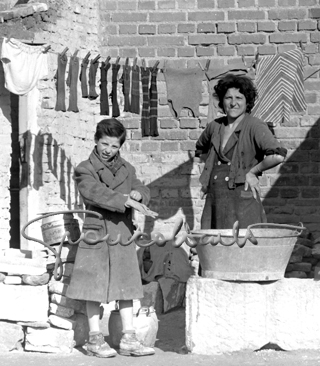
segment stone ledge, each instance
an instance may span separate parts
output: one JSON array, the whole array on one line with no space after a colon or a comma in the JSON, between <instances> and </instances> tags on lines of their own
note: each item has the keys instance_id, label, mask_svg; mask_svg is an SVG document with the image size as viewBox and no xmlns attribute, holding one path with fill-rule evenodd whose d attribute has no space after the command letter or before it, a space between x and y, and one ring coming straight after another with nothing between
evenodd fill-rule
<instances>
[{"instance_id":1,"label":"stone ledge","mask_svg":"<svg viewBox=\"0 0 320 366\"><path fill-rule=\"evenodd\" d=\"M311 279L285 279L270 283L260 283L248 282L238 283L198 277L191 277L187 284L186 309L186 345L191 352L198 354L211 355L237 351L252 350L257 350L269 343L276 344L283 350L314 349L320 349L320 319L319 315L320 301L320 281L315 281Z\"/></svg>"},{"instance_id":2,"label":"stone ledge","mask_svg":"<svg viewBox=\"0 0 320 366\"><path fill-rule=\"evenodd\" d=\"M48 9L48 5L44 3L31 3L29 4L24 4L18 5L13 8L9 9L11 10L0 11L0 24L4 21L9 20L16 18L24 17L43 11L47 11Z\"/></svg>"}]
</instances>

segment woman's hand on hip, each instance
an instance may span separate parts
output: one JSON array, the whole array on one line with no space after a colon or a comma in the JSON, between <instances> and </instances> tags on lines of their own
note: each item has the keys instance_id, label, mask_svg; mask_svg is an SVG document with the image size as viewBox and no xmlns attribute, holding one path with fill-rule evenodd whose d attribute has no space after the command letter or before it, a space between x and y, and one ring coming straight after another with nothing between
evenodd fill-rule
<instances>
[{"instance_id":1,"label":"woman's hand on hip","mask_svg":"<svg viewBox=\"0 0 320 366\"><path fill-rule=\"evenodd\" d=\"M246 175L245 188L243 189L248 190L249 186L251 190L255 199L257 199L258 195L260 198L261 192L260 186L259 184L259 180L255 174L249 171Z\"/></svg>"}]
</instances>

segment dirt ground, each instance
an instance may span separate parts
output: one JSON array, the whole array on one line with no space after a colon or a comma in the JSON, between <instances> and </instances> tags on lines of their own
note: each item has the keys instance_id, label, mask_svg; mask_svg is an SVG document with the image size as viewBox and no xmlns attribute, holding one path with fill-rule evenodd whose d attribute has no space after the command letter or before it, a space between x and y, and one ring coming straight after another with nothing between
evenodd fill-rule
<instances>
[{"instance_id":1,"label":"dirt ground","mask_svg":"<svg viewBox=\"0 0 320 366\"><path fill-rule=\"evenodd\" d=\"M63 355L27 352L13 352L0 354L0 366L62 366L66 365L71 366L137 366L191 366L195 365L208 366L300 366L313 366L320 365L320 350L307 350L291 352L279 351L267 349L261 351L251 352L239 352L215 356L205 356L186 353L185 346L185 312L184 308L180 308L159 316L159 329L155 346L156 354L152 356L138 357L127 357L118 355L117 357L110 359L104 359L86 356L81 349L75 349L72 353Z\"/></svg>"}]
</instances>

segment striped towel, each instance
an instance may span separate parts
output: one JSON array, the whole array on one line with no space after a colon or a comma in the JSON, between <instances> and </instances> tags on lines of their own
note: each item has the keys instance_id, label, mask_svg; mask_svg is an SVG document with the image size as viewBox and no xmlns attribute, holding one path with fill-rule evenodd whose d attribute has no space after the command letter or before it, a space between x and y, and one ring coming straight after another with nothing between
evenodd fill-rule
<instances>
[{"instance_id":1,"label":"striped towel","mask_svg":"<svg viewBox=\"0 0 320 366\"><path fill-rule=\"evenodd\" d=\"M271 56L262 57L257 66L256 79L256 86L258 93L258 98L252 111L250 114L267 122L271 122L274 126L282 122L288 122L290 117L290 112L292 109L297 112L302 112L306 110L306 104L304 92L303 77L303 55L301 51L297 49Z\"/></svg>"}]
</instances>

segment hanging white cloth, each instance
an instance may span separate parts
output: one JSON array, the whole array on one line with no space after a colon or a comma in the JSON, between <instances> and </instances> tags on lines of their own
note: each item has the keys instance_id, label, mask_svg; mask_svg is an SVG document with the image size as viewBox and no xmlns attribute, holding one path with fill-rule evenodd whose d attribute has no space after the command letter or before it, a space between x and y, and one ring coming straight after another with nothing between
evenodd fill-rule
<instances>
[{"instance_id":1,"label":"hanging white cloth","mask_svg":"<svg viewBox=\"0 0 320 366\"><path fill-rule=\"evenodd\" d=\"M48 68L47 53L43 53L45 46L35 46L27 45L13 38L9 39L5 38L3 40L1 54L1 59L3 66L5 78L5 87L11 92L18 95L22 95L26 94L34 88L41 79L48 75Z\"/></svg>"}]
</instances>

